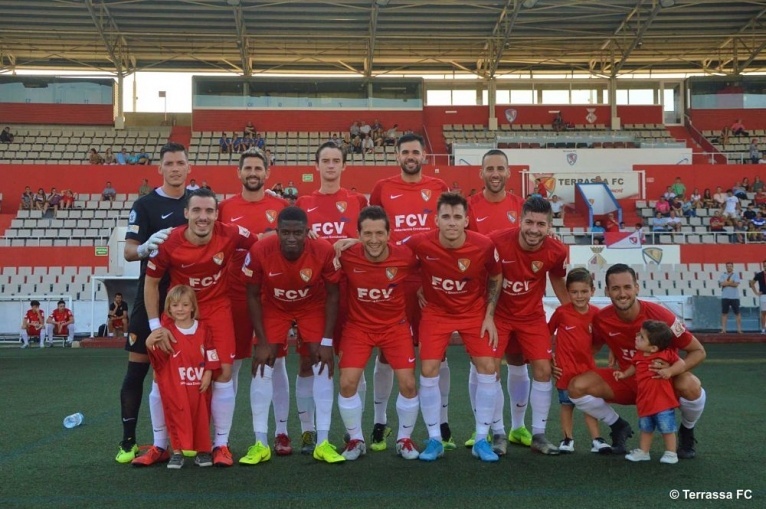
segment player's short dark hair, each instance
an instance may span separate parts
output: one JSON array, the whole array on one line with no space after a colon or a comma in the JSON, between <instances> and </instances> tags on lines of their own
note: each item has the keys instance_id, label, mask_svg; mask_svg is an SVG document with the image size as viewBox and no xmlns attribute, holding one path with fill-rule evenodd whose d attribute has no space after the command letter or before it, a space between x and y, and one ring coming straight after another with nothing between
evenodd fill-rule
<instances>
[{"instance_id":1,"label":"player's short dark hair","mask_svg":"<svg viewBox=\"0 0 766 509\"><path fill-rule=\"evenodd\" d=\"M62 304L66 305L66 302L62 299L57 302L57 305L61 305Z\"/></svg>"},{"instance_id":2,"label":"player's short dark hair","mask_svg":"<svg viewBox=\"0 0 766 509\"><path fill-rule=\"evenodd\" d=\"M567 275L566 280L566 287L568 288L571 284L580 282L586 284L591 287L595 286L594 285L594 279L591 273L587 269L582 267L572 269Z\"/></svg>"},{"instance_id":3,"label":"player's short dark hair","mask_svg":"<svg viewBox=\"0 0 766 509\"><path fill-rule=\"evenodd\" d=\"M608 288L609 282L609 277L614 274L628 273L632 276L634 283L637 282L637 276L635 270L625 264L619 263L611 266L607 271L605 277L605 282Z\"/></svg>"},{"instance_id":4,"label":"player's short dark hair","mask_svg":"<svg viewBox=\"0 0 766 509\"><path fill-rule=\"evenodd\" d=\"M241 154L238 166L240 171L243 167L244 163L247 158L255 157L261 160L263 164L265 169L268 170L269 166L269 162L267 157L264 152L260 149L256 147L252 147L247 150Z\"/></svg>"},{"instance_id":5,"label":"player's short dark hair","mask_svg":"<svg viewBox=\"0 0 766 509\"><path fill-rule=\"evenodd\" d=\"M333 141L328 141L321 144L318 148L315 153L315 162L318 164L321 152L326 149L335 149L341 152L342 156L342 161L345 166L347 159L347 153Z\"/></svg>"},{"instance_id":6,"label":"player's short dark hair","mask_svg":"<svg viewBox=\"0 0 766 509\"><path fill-rule=\"evenodd\" d=\"M277 220L279 229L281 224L285 221L297 221L307 225L308 223L308 218L306 212L300 208L296 206L288 206L283 209L279 212Z\"/></svg>"},{"instance_id":7,"label":"player's short dark hair","mask_svg":"<svg viewBox=\"0 0 766 509\"><path fill-rule=\"evenodd\" d=\"M165 153L170 153L183 152L188 158L188 154L184 145L174 142L168 142L160 148L160 159L161 161Z\"/></svg>"},{"instance_id":8,"label":"player's short dark hair","mask_svg":"<svg viewBox=\"0 0 766 509\"><path fill-rule=\"evenodd\" d=\"M118 296L122 297L124 295L120 292L116 292L115 295L115 297Z\"/></svg>"},{"instance_id":9,"label":"player's short dark hair","mask_svg":"<svg viewBox=\"0 0 766 509\"><path fill-rule=\"evenodd\" d=\"M443 192L439 197L437 203L437 213L442 205L446 205L454 207L460 205L462 205L466 213L468 212L468 206L467 201L463 195L459 193L455 192Z\"/></svg>"},{"instance_id":10,"label":"player's short dark hair","mask_svg":"<svg viewBox=\"0 0 766 509\"><path fill-rule=\"evenodd\" d=\"M646 331L649 344L657 347L659 351L663 351L669 347L672 341L674 335L670 327L664 322L656 320L647 320L642 323L642 329Z\"/></svg>"},{"instance_id":11,"label":"player's short dark hair","mask_svg":"<svg viewBox=\"0 0 766 509\"><path fill-rule=\"evenodd\" d=\"M539 213L547 215L549 224L552 219L552 209L549 202L540 196L530 196L524 203L522 207L522 217L523 217L530 213Z\"/></svg>"},{"instance_id":12,"label":"player's short dark hair","mask_svg":"<svg viewBox=\"0 0 766 509\"><path fill-rule=\"evenodd\" d=\"M190 201L193 197L212 198L215 202L216 210L218 207L218 201L217 196L211 189L207 188L201 188L188 192L186 196L186 203L185 208L188 208Z\"/></svg>"},{"instance_id":13,"label":"player's short dark hair","mask_svg":"<svg viewBox=\"0 0 766 509\"><path fill-rule=\"evenodd\" d=\"M425 141L423 137L417 134L413 133L409 133L403 135L398 138L395 144L395 148L397 152L399 152L400 146L404 143L413 142L411 141L416 141L420 143L421 147L425 148Z\"/></svg>"},{"instance_id":14,"label":"player's short dark hair","mask_svg":"<svg viewBox=\"0 0 766 509\"><path fill-rule=\"evenodd\" d=\"M498 155L496 156L501 156L505 159L506 163L507 166L508 162L508 159L507 154L503 151L499 149L491 149L483 155L482 160L482 168L484 165L485 159L488 157Z\"/></svg>"},{"instance_id":15,"label":"player's short dark hair","mask_svg":"<svg viewBox=\"0 0 766 509\"><path fill-rule=\"evenodd\" d=\"M30 306L32 307L36 306L38 307L40 306L40 302L37 300L33 300L30 302Z\"/></svg>"},{"instance_id":16,"label":"player's short dark hair","mask_svg":"<svg viewBox=\"0 0 766 509\"><path fill-rule=\"evenodd\" d=\"M385 228L388 233L390 230L390 224L388 216L382 207L378 206L368 206L361 210L358 217L357 227L357 231L361 232L362 228L362 224L364 220L383 220L385 224Z\"/></svg>"}]
</instances>

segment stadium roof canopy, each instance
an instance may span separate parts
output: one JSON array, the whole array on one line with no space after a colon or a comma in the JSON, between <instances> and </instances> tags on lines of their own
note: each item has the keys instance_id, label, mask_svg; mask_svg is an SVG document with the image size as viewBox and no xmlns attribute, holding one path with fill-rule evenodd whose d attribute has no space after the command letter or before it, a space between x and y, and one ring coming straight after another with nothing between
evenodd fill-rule
<instances>
[{"instance_id":1,"label":"stadium roof canopy","mask_svg":"<svg viewBox=\"0 0 766 509\"><path fill-rule=\"evenodd\" d=\"M24 69L89 70L127 74L134 71L172 70L244 73L348 73L370 76L385 74L470 72L485 77L528 72L582 73L606 76L636 73L697 72L732 74L766 69L766 0L456 0L428 1L404 0L271 0L0 0L0 72Z\"/></svg>"}]
</instances>

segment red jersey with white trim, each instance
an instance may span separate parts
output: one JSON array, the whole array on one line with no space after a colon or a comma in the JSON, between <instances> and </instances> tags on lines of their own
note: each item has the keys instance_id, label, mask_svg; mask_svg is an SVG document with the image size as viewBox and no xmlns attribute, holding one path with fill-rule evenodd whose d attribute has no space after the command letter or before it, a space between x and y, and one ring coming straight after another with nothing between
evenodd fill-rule
<instances>
[{"instance_id":1,"label":"red jersey with white trim","mask_svg":"<svg viewBox=\"0 0 766 509\"><path fill-rule=\"evenodd\" d=\"M59 310L58 307L51 312L51 316L55 322L67 322L74 319L72 311L65 307L64 310ZM60 328L58 326L54 326L54 331L52 332L56 335L67 335L69 332L68 325L65 325Z\"/></svg>"},{"instance_id":2,"label":"red jersey with white trim","mask_svg":"<svg viewBox=\"0 0 766 509\"><path fill-rule=\"evenodd\" d=\"M545 294L546 276L550 274L555 277L566 277L567 247L561 242L550 237L545 237L541 248L535 251L527 251L522 248L519 240L520 228L517 227L493 232L488 236L495 244L500 257L503 274L502 291L500 295L495 314L508 318L517 320L521 317L532 316L545 316L542 301Z\"/></svg>"},{"instance_id":3,"label":"red jersey with white trim","mask_svg":"<svg viewBox=\"0 0 766 509\"><path fill-rule=\"evenodd\" d=\"M243 266L242 271L248 284L261 284L261 294L264 305L272 306L288 314L308 308L324 308L326 295L325 283L338 284L341 274L334 266L333 260L335 255L332 245L324 239L306 239L303 253L297 260L291 261L285 258L281 251L280 240L276 235L266 238L251 248Z\"/></svg>"},{"instance_id":4,"label":"red jersey with white trim","mask_svg":"<svg viewBox=\"0 0 766 509\"><path fill-rule=\"evenodd\" d=\"M437 210L437 200L442 193L448 191L447 185L440 179L422 175L421 180L415 183L404 182L399 174L379 181L375 185L370 196L370 204L380 206L387 212L391 225L391 233L390 240L396 243L413 234L430 231L436 228L435 221Z\"/></svg>"},{"instance_id":5,"label":"red jersey with white trim","mask_svg":"<svg viewBox=\"0 0 766 509\"><path fill-rule=\"evenodd\" d=\"M592 321L600 309L590 304L586 313L581 313L575 309L572 303L568 303L557 308L551 317L548 326L550 333L556 335L555 346L555 358L557 366L562 369L562 376L556 381L556 387L560 389L566 389L570 380L575 376L596 369L595 362L592 351L593 342L592 335Z\"/></svg>"},{"instance_id":6,"label":"red jersey with white trim","mask_svg":"<svg viewBox=\"0 0 766 509\"><path fill-rule=\"evenodd\" d=\"M206 245L197 246L186 240L184 235L189 226L176 227L165 242L159 246L156 256L148 260L146 274L151 277L161 278L167 271L170 275L170 289L180 284L188 285L195 291L200 308L214 302L224 302L228 304L228 289L227 264L231 263L236 251L249 249L258 240L246 229L236 225L216 222L210 241Z\"/></svg>"},{"instance_id":7,"label":"red jersey with white trim","mask_svg":"<svg viewBox=\"0 0 766 509\"><path fill-rule=\"evenodd\" d=\"M635 352L635 339L644 321L649 320L661 320L671 327L674 335L672 339L670 349L685 349L695 337L686 328L683 322L672 312L660 305L652 302L637 300L640 306L639 315L631 322L624 322L617 315L612 304L599 311L593 321L593 343L599 347L606 344L613 353L623 371L629 367Z\"/></svg>"},{"instance_id":8,"label":"red jersey with white trim","mask_svg":"<svg viewBox=\"0 0 766 509\"><path fill-rule=\"evenodd\" d=\"M667 362L671 365L678 361L679 357L675 349L671 348L649 354L637 350L631 360L636 369L635 373L637 388L636 404L638 416L643 417L654 415L665 410L676 408L680 405L674 390L672 381L668 379L655 378L656 374L649 369L653 361L659 359Z\"/></svg>"},{"instance_id":9,"label":"red jersey with white trim","mask_svg":"<svg viewBox=\"0 0 766 509\"><path fill-rule=\"evenodd\" d=\"M45 317L44 313L41 309L36 312L32 309L30 309L26 312L25 316L28 326L27 331L30 336L36 336L40 334L44 327L45 321Z\"/></svg>"},{"instance_id":10,"label":"red jersey with white trim","mask_svg":"<svg viewBox=\"0 0 766 509\"><path fill-rule=\"evenodd\" d=\"M365 196L342 188L331 194L321 193L317 190L308 195L299 197L295 205L307 212L309 229L313 230L318 236L331 241L358 237L357 222L360 211L368 204Z\"/></svg>"},{"instance_id":11,"label":"red jersey with white trim","mask_svg":"<svg viewBox=\"0 0 766 509\"><path fill-rule=\"evenodd\" d=\"M364 247L361 243L353 246L342 253L340 263L348 281L348 325L369 331L384 332L392 326L406 321L404 289L402 283L417 267L417 260L409 248L388 243L389 255L387 259L381 262L372 262L365 257Z\"/></svg>"},{"instance_id":12,"label":"red jersey with white trim","mask_svg":"<svg viewBox=\"0 0 766 509\"><path fill-rule=\"evenodd\" d=\"M483 193L478 193L468 198L468 205L469 229L487 235L491 232L518 226L520 220L524 199L515 195L508 193L502 201L498 202L491 202L486 199Z\"/></svg>"},{"instance_id":13,"label":"red jersey with white trim","mask_svg":"<svg viewBox=\"0 0 766 509\"><path fill-rule=\"evenodd\" d=\"M232 197L223 201L219 205L218 221L225 223L231 223L245 228L255 235L275 231L277 226L277 218L280 211L289 205L287 201L269 193L265 193L263 199L254 202L245 200L241 194ZM245 283L242 277L241 269L246 255L246 251L237 251L229 264L229 295L231 299L243 302L246 301Z\"/></svg>"},{"instance_id":14,"label":"red jersey with white trim","mask_svg":"<svg viewBox=\"0 0 766 509\"><path fill-rule=\"evenodd\" d=\"M501 274L501 270L494 244L488 237L471 231L465 231L466 239L461 247L453 249L444 248L439 241L439 230L417 234L405 239L402 243L414 252L420 262L423 291L428 304L424 310L449 316L451 318L459 318L461 314L483 313L486 305L486 289L488 276Z\"/></svg>"}]
</instances>

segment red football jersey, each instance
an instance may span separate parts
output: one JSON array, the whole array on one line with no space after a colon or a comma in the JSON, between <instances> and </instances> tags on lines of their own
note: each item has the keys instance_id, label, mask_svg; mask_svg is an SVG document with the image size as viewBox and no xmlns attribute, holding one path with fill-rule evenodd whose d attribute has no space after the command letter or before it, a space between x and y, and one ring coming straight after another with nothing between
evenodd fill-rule
<instances>
[{"instance_id":1,"label":"red football jersey","mask_svg":"<svg viewBox=\"0 0 766 509\"><path fill-rule=\"evenodd\" d=\"M307 213L309 226L318 236L332 241L358 237L357 222L361 209L367 206L367 200L365 196L342 188L334 194L326 194L315 191L309 195L299 197L295 204Z\"/></svg>"},{"instance_id":2,"label":"red football jersey","mask_svg":"<svg viewBox=\"0 0 766 509\"><path fill-rule=\"evenodd\" d=\"M45 323L45 317L44 313L41 309L36 312L32 309L29 309L25 315L26 320L27 318L28 326L27 331L30 336L35 336L39 335L43 328Z\"/></svg>"},{"instance_id":3,"label":"red football jersey","mask_svg":"<svg viewBox=\"0 0 766 509\"><path fill-rule=\"evenodd\" d=\"M466 314L483 312L486 304L486 284L489 276L500 274L501 270L494 244L489 238L475 232L467 231L465 243L457 249L446 249L439 243L439 231L435 231L417 234L405 239L404 245L408 246L416 255L420 262L424 295L428 303L426 310L455 317L462 313Z\"/></svg>"},{"instance_id":4,"label":"red football jersey","mask_svg":"<svg viewBox=\"0 0 766 509\"><path fill-rule=\"evenodd\" d=\"M568 303L557 308L551 317L548 326L551 334L556 334L555 347L555 356L556 364L561 368L563 373L556 383L556 387L560 389L566 389L570 380L575 376L596 368L592 350L593 341L592 336L592 322L599 309L595 306L589 305L587 312L583 314L577 311L572 304Z\"/></svg>"},{"instance_id":5,"label":"red football jersey","mask_svg":"<svg viewBox=\"0 0 766 509\"><path fill-rule=\"evenodd\" d=\"M379 181L375 185L370 196L370 204L383 207L387 214L391 225L391 241L396 243L413 234L430 231L436 228L435 221L437 200L442 193L448 191L447 185L440 179L423 175L421 180L416 183L404 182L399 174Z\"/></svg>"},{"instance_id":6,"label":"red football jersey","mask_svg":"<svg viewBox=\"0 0 766 509\"><path fill-rule=\"evenodd\" d=\"M231 223L245 228L255 235L276 230L278 213L289 205L287 201L279 197L266 193L262 200L251 202L244 199L240 194L223 201L219 205L219 212L218 221L225 223ZM231 299L243 302L246 300L245 282L242 278L241 268L244 262L246 251L237 251L228 266L229 277L229 295Z\"/></svg>"},{"instance_id":7,"label":"red football jersey","mask_svg":"<svg viewBox=\"0 0 766 509\"><path fill-rule=\"evenodd\" d=\"M261 285L261 295L264 306L273 306L288 314L311 307L324 307L326 293L325 283L339 283L340 273L335 269L333 261L335 253L331 244L323 239L306 239L304 251L296 261L287 260L282 254L279 237L271 236L263 240L251 248L242 268L247 283Z\"/></svg>"},{"instance_id":8,"label":"red football jersey","mask_svg":"<svg viewBox=\"0 0 766 509\"><path fill-rule=\"evenodd\" d=\"M484 197L483 193L478 193L468 198L469 207L468 214L469 220L468 229L487 235L491 232L518 226L524 202L522 198L512 194L506 193L505 199L500 202L490 202Z\"/></svg>"},{"instance_id":9,"label":"red football jersey","mask_svg":"<svg viewBox=\"0 0 766 509\"><path fill-rule=\"evenodd\" d=\"M593 334L594 344L599 346L606 344L613 353L619 364L621 370L625 370L630 364L635 353L635 338L641 328L642 323L647 320L657 320L662 321L669 325L674 334L671 344L672 349L685 349L693 339L693 335L687 331L683 322L677 318L675 314L658 304L639 300L640 310L635 320L631 322L624 322L617 315L612 304L599 311L593 322Z\"/></svg>"},{"instance_id":10,"label":"red football jersey","mask_svg":"<svg viewBox=\"0 0 766 509\"><path fill-rule=\"evenodd\" d=\"M166 272L170 272L170 288L180 284L188 285L195 291L200 309L210 304L219 301L228 303L227 284L227 264L231 263L236 251L249 249L258 239L246 229L232 224L216 222L210 242L199 247L185 239L184 235L189 226L176 227L165 242L159 246L156 256L148 259L146 275L160 279Z\"/></svg>"},{"instance_id":11,"label":"red football jersey","mask_svg":"<svg viewBox=\"0 0 766 509\"><path fill-rule=\"evenodd\" d=\"M520 227L492 232L489 237L495 244L500 257L503 273L502 292L498 302L496 314L517 320L521 317L533 315L544 315L542 300L545 294L547 273L557 277L566 277L567 247L561 242L550 237L546 237L541 248L535 251L524 251L519 243Z\"/></svg>"},{"instance_id":12,"label":"red football jersey","mask_svg":"<svg viewBox=\"0 0 766 509\"><path fill-rule=\"evenodd\" d=\"M659 378L654 378L656 374L649 369L653 361L657 359L666 361L671 365L680 359L675 349L671 348L651 354L636 351L631 361L636 369L635 373L637 388L636 404L639 417L647 417L669 409L677 408L679 403L674 391L672 380Z\"/></svg>"},{"instance_id":13,"label":"red football jersey","mask_svg":"<svg viewBox=\"0 0 766 509\"><path fill-rule=\"evenodd\" d=\"M52 311L51 316L55 322L66 322L73 319L73 315L72 311L67 308L63 310L59 310L58 307ZM59 330L55 325L53 331L54 335L68 335L69 331L68 326L64 326Z\"/></svg>"},{"instance_id":14,"label":"red football jersey","mask_svg":"<svg viewBox=\"0 0 766 509\"><path fill-rule=\"evenodd\" d=\"M379 332L399 323L406 322L404 289L402 283L417 267L417 261L411 250L406 247L389 243L389 256L384 262L371 262L364 256L364 247L360 244L355 245L343 252L340 259L341 265L348 280L348 324L356 328Z\"/></svg>"}]
</instances>

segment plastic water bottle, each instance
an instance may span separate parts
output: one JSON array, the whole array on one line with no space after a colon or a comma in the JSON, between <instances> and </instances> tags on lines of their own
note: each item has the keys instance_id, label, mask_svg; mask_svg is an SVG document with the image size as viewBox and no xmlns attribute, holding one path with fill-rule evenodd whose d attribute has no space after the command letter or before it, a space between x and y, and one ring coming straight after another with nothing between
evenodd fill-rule
<instances>
[{"instance_id":1,"label":"plastic water bottle","mask_svg":"<svg viewBox=\"0 0 766 509\"><path fill-rule=\"evenodd\" d=\"M79 412L68 416L64 419L63 424L65 428L70 429L74 428L82 424L84 418L83 414Z\"/></svg>"}]
</instances>

